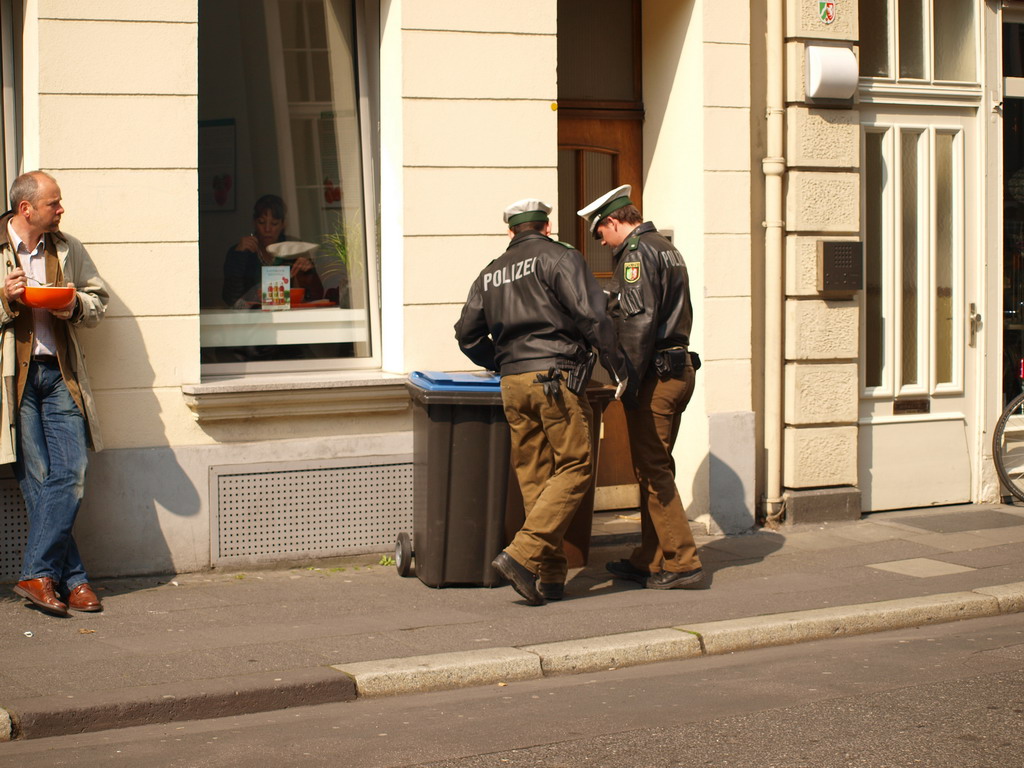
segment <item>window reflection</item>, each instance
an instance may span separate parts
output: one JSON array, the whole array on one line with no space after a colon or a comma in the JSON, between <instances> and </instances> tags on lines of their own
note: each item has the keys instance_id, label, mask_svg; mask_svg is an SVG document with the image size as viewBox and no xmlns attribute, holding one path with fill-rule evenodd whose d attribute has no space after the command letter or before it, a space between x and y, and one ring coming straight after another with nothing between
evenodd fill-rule
<instances>
[{"instance_id":1,"label":"window reflection","mask_svg":"<svg viewBox=\"0 0 1024 768\"><path fill-rule=\"evenodd\" d=\"M975 22L975 10L974 3L961 0L933 0L933 8L935 80L976 81Z\"/></svg>"},{"instance_id":2,"label":"window reflection","mask_svg":"<svg viewBox=\"0 0 1024 768\"><path fill-rule=\"evenodd\" d=\"M890 72L889 67L889 28L888 0L860 0L859 7L860 51L860 75L870 77L888 77Z\"/></svg>"},{"instance_id":3,"label":"window reflection","mask_svg":"<svg viewBox=\"0 0 1024 768\"><path fill-rule=\"evenodd\" d=\"M936 383L953 383L954 327L954 268L957 251L955 240L956 231L954 225L955 203L954 196L955 184L954 149L955 135L947 133L937 133L936 138L935 162L936 180L935 186L936 204L935 285Z\"/></svg>"},{"instance_id":4,"label":"window reflection","mask_svg":"<svg viewBox=\"0 0 1024 768\"><path fill-rule=\"evenodd\" d=\"M901 300L902 306L900 336L902 355L901 372L903 385L919 385L918 342L918 293L919 289L918 272L919 220L919 146L921 134L903 130L901 138L901 198L902 204L901 227L902 231L901 274Z\"/></svg>"},{"instance_id":5,"label":"window reflection","mask_svg":"<svg viewBox=\"0 0 1024 768\"><path fill-rule=\"evenodd\" d=\"M884 250L886 183L883 151L885 134L870 132L865 135L864 181L865 185L865 308L865 386L870 387L880 387L883 383L883 372L885 351L884 340Z\"/></svg>"},{"instance_id":6,"label":"window reflection","mask_svg":"<svg viewBox=\"0 0 1024 768\"><path fill-rule=\"evenodd\" d=\"M200 208L201 342L203 363L243 364L243 370L276 369L281 361L320 360L370 356L368 263L358 89L354 0L266 0L242 3L237 0L205 0L200 5ZM233 145L203 151L204 123L229 123L235 127ZM203 193L204 184L214 176L231 179L232 193L219 200ZM268 234L260 228L267 217L279 221L279 231Z\"/></svg>"}]
</instances>

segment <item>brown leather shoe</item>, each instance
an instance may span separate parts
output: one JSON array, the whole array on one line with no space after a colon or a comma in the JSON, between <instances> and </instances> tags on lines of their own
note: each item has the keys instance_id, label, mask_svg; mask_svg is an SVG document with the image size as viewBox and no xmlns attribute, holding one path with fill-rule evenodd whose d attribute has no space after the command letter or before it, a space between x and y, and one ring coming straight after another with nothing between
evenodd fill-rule
<instances>
[{"instance_id":1,"label":"brown leather shoe","mask_svg":"<svg viewBox=\"0 0 1024 768\"><path fill-rule=\"evenodd\" d=\"M94 591L88 583L83 583L74 588L70 593L68 599L68 606L71 610L86 612L94 612L102 610L102 605L100 600Z\"/></svg>"},{"instance_id":2,"label":"brown leather shoe","mask_svg":"<svg viewBox=\"0 0 1024 768\"><path fill-rule=\"evenodd\" d=\"M18 582L12 591L25 598L47 613L63 617L68 617L68 610L67 605L59 600L54 589L54 579L47 577L42 577Z\"/></svg>"}]
</instances>

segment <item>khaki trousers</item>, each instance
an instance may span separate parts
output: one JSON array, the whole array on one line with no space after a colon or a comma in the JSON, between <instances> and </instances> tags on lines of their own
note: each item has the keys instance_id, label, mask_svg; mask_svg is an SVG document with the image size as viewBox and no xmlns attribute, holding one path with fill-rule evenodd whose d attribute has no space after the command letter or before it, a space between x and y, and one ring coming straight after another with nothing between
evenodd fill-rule
<instances>
[{"instance_id":1,"label":"khaki trousers","mask_svg":"<svg viewBox=\"0 0 1024 768\"><path fill-rule=\"evenodd\" d=\"M567 572L567 561L561 544L566 530L591 484L593 476L591 449L591 408L585 397L579 397L560 385L560 396L545 395L542 383L536 382L537 372L503 376L501 380L502 399L511 434L511 460L520 485L524 503L525 522L505 551L514 559L546 582L564 582Z\"/></svg>"},{"instance_id":2,"label":"khaki trousers","mask_svg":"<svg viewBox=\"0 0 1024 768\"><path fill-rule=\"evenodd\" d=\"M624 409L635 472L640 488L641 545L633 551L630 560L634 566L656 573L662 569L673 572L687 571L702 567L696 552L696 545L675 483L675 467L671 452L679 430L680 419L694 391L695 370L687 365L682 379L660 379L652 370L641 384L637 407Z\"/></svg>"}]
</instances>

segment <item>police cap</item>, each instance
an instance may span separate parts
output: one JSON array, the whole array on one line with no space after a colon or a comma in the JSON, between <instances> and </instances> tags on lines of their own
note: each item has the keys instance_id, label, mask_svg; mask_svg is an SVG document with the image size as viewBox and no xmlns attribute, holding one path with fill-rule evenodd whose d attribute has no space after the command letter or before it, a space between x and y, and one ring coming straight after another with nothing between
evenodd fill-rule
<instances>
[{"instance_id":1,"label":"police cap","mask_svg":"<svg viewBox=\"0 0 1024 768\"><path fill-rule=\"evenodd\" d=\"M633 203L629 197L631 190L631 185L625 184L609 191L576 213L587 221L590 233L596 237L596 229L600 221L612 213Z\"/></svg>"},{"instance_id":2,"label":"police cap","mask_svg":"<svg viewBox=\"0 0 1024 768\"><path fill-rule=\"evenodd\" d=\"M535 198L528 198L514 202L504 210L503 221L511 228L524 222L541 221L549 221L548 214L552 211L552 207Z\"/></svg>"}]
</instances>

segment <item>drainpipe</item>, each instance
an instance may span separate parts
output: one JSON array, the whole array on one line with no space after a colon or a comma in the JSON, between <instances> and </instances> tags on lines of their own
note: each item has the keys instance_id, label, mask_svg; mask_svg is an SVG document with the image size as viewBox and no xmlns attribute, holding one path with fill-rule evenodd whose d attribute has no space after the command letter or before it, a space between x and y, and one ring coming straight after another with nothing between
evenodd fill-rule
<instances>
[{"instance_id":1,"label":"drainpipe","mask_svg":"<svg viewBox=\"0 0 1024 768\"><path fill-rule=\"evenodd\" d=\"M783 187L785 170L784 143L784 51L785 41L784 22L785 0L767 0L766 51L767 154L762 163L765 180L765 343L764 374L764 431L766 466L765 514L768 522L780 522L783 511L782 494L783 364L783 298L784 294L783 263L785 233Z\"/></svg>"}]
</instances>

